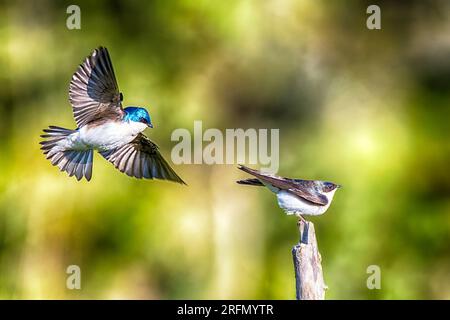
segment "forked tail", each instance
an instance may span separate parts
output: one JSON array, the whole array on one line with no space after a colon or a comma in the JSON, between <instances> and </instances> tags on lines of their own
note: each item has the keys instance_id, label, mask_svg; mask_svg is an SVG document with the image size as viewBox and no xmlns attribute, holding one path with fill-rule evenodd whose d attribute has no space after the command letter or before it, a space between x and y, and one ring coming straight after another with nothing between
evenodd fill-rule
<instances>
[{"instance_id":1,"label":"forked tail","mask_svg":"<svg viewBox=\"0 0 450 320\"><path fill-rule=\"evenodd\" d=\"M92 176L93 149L83 150L74 150L70 149L70 142L67 138L68 136L77 131L54 126L50 126L49 129L44 129L45 134L41 135L41 137L47 139L39 143L42 145L41 149L54 166L57 166L61 171L65 171L71 176L75 176L79 181L84 177L89 181Z\"/></svg>"},{"instance_id":2,"label":"forked tail","mask_svg":"<svg viewBox=\"0 0 450 320\"><path fill-rule=\"evenodd\" d=\"M235 181L239 184L257 186L264 186L264 185L260 180L255 178L250 178L252 179L246 179ZM251 169L243 165L238 165L238 169L239 169L250 174L254 175L258 177L259 172L257 170Z\"/></svg>"},{"instance_id":3,"label":"forked tail","mask_svg":"<svg viewBox=\"0 0 450 320\"><path fill-rule=\"evenodd\" d=\"M264 186L264 184L259 180L255 178L251 178L253 179L247 179L235 181L239 184L247 185L258 186Z\"/></svg>"}]
</instances>

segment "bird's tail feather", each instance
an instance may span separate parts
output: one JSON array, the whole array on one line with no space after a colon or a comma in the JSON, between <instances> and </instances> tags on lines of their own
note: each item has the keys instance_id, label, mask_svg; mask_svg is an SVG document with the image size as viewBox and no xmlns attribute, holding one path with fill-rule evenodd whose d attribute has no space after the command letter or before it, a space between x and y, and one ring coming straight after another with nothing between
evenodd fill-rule
<instances>
[{"instance_id":1,"label":"bird's tail feather","mask_svg":"<svg viewBox=\"0 0 450 320\"><path fill-rule=\"evenodd\" d=\"M54 166L56 166L62 171L66 171L71 176L75 176L79 181L84 177L89 181L92 177L93 149L83 150L73 150L67 149L60 143L71 134L76 131L54 126L50 126L49 129L44 129L45 134L41 135L41 137L47 139L39 143L43 146L41 148L46 156Z\"/></svg>"},{"instance_id":2,"label":"bird's tail feather","mask_svg":"<svg viewBox=\"0 0 450 320\"><path fill-rule=\"evenodd\" d=\"M247 185L258 186L264 186L264 184L259 180L255 178L253 179L247 179L235 181L239 184Z\"/></svg>"}]
</instances>

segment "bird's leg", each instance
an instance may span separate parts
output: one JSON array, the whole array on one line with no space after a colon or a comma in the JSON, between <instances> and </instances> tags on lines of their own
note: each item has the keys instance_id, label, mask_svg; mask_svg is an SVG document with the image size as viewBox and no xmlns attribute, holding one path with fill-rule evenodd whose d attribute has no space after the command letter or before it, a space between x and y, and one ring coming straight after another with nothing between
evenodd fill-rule
<instances>
[{"instance_id":1,"label":"bird's leg","mask_svg":"<svg viewBox=\"0 0 450 320\"><path fill-rule=\"evenodd\" d=\"M299 224L300 222L300 221L304 223L305 224L307 224L306 218L305 220L304 217L300 214L298 215L299 219Z\"/></svg>"},{"instance_id":2,"label":"bird's leg","mask_svg":"<svg viewBox=\"0 0 450 320\"><path fill-rule=\"evenodd\" d=\"M298 217L299 217L298 224L299 228L301 228L300 233L300 242L306 244L308 244L309 234L309 224L307 221L303 216L299 214ZM302 223L303 221L303 225L302 227Z\"/></svg>"}]
</instances>

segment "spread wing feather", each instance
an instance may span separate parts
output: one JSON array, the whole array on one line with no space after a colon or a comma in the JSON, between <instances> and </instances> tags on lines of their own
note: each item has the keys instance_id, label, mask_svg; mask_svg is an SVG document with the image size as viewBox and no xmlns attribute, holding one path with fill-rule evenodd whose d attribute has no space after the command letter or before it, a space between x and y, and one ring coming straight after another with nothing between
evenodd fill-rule
<instances>
[{"instance_id":1,"label":"spread wing feather","mask_svg":"<svg viewBox=\"0 0 450 320\"><path fill-rule=\"evenodd\" d=\"M109 151L101 152L102 156L112 163L118 170L130 176L138 178L167 180L183 184L186 184L175 172L161 155L156 144L154 143L143 134L141 133L131 142L121 147Z\"/></svg>"},{"instance_id":2,"label":"spread wing feather","mask_svg":"<svg viewBox=\"0 0 450 320\"><path fill-rule=\"evenodd\" d=\"M70 83L69 90L69 100L72 106L75 119L79 128L83 126L95 119L103 117L112 118L121 118L125 115L121 104L122 96L119 91L111 60L107 49L103 47L99 47L80 65L74 74Z\"/></svg>"}]
</instances>

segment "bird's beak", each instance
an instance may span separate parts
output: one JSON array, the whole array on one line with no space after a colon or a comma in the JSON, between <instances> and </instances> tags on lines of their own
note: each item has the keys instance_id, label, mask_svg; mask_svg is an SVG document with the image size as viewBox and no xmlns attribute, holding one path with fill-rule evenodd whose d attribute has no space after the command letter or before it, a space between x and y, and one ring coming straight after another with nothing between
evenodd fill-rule
<instances>
[{"instance_id":1,"label":"bird's beak","mask_svg":"<svg viewBox=\"0 0 450 320\"><path fill-rule=\"evenodd\" d=\"M150 124L149 122L148 127L153 128L153 124L151 122Z\"/></svg>"},{"instance_id":2,"label":"bird's beak","mask_svg":"<svg viewBox=\"0 0 450 320\"><path fill-rule=\"evenodd\" d=\"M342 188L342 185L337 185L337 188Z\"/></svg>"}]
</instances>

